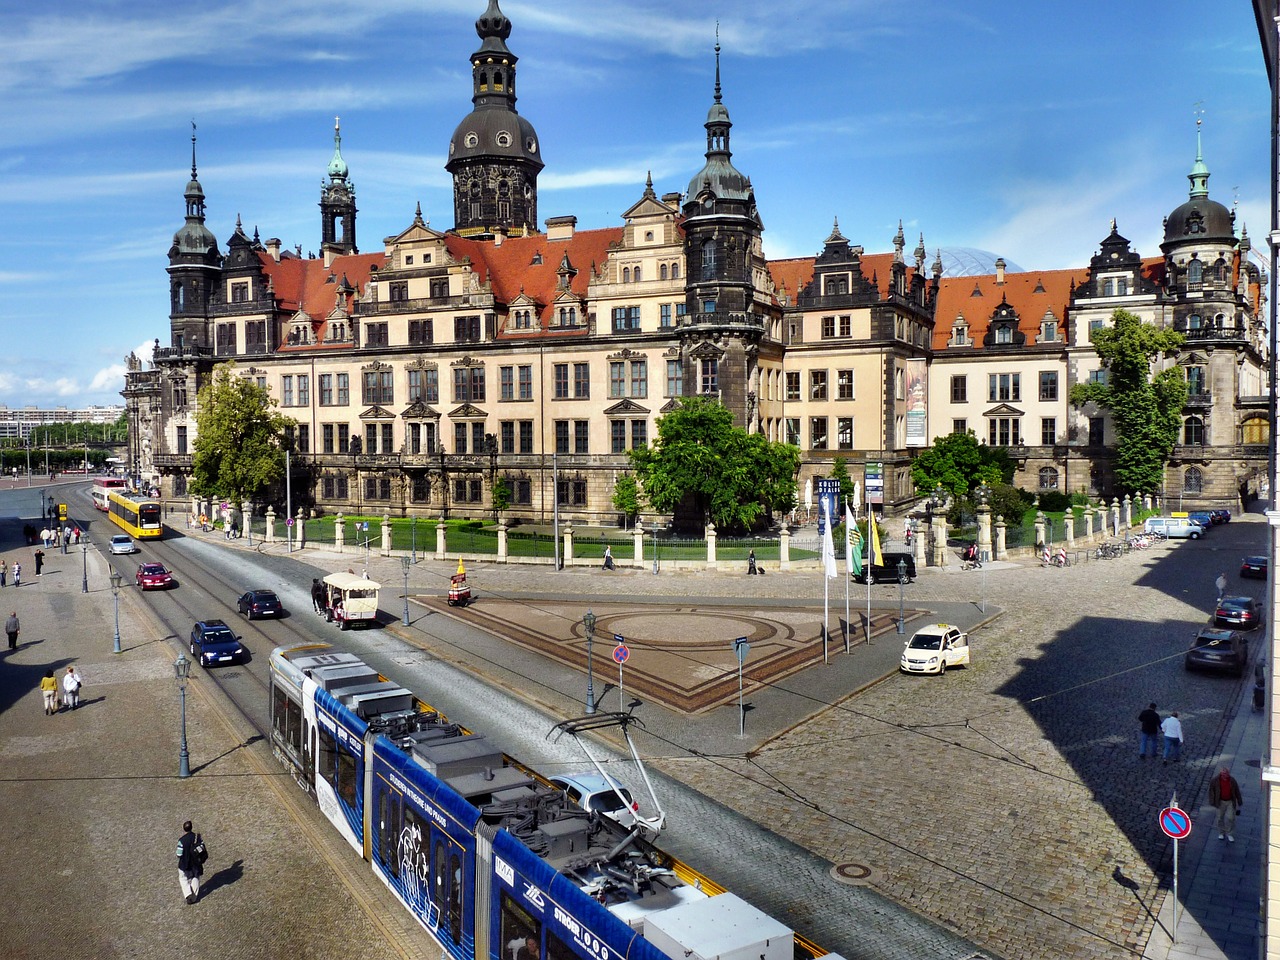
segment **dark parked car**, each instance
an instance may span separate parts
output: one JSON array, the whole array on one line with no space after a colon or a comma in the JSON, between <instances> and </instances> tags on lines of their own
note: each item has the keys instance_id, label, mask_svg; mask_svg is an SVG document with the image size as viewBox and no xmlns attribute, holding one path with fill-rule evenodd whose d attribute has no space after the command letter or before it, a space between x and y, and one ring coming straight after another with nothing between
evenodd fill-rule
<instances>
[{"instance_id":1,"label":"dark parked car","mask_svg":"<svg viewBox=\"0 0 1280 960\"><path fill-rule=\"evenodd\" d=\"M902 561L905 565L904 582L913 582L916 577L916 569L914 555L904 552L886 552L882 554L883 564L869 566L873 582L897 582L899 578L898 562ZM857 582L865 583L867 567L864 566L864 572L854 577ZM864 557L864 564L868 559Z\"/></svg>"},{"instance_id":2,"label":"dark parked car","mask_svg":"<svg viewBox=\"0 0 1280 960\"><path fill-rule=\"evenodd\" d=\"M280 617L283 613L283 607L277 595L269 590L253 590L241 595L238 600L238 606L239 612L250 620L260 617Z\"/></svg>"},{"instance_id":3,"label":"dark parked car","mask_svg":"<svg viewBox=\"0 0 1280 960\"><path fill-rule=\"evenodd\" d=\"M1188 518L1198 523L1207 531L1213 527L1215 523L1210 513L1206 511L1194 511L1187 514Z\"/></svg>"},{"instance_id":4,"label":"dark parked car","mask_svg":"<svg viewBox=\"0 0 1280 960\"><path fill-rule=\"evenodd\" d=\"M1239 576L1243 578L1268 579L1269 557L1260 555L1243 558Z\"/></svg>"},{"instance_id":5,"label":"dark parked car","mask_svg":"<svg viewBox=\"0 0 1280 960\"><path fill-rule=\"evenodd\" d=\"M1242 634L1230 630L1215 628L1204 628L1197 633L1191 647L1185 655L1184 665L1187 670L1204 670L1230 672L1237 676L1244 674L1248 658L1247 640Z\"/></svg>"},{"instance_id":6,"label":"dark parked car","mask_svg":"<svg viewBox=\"0 0 1280 960\"><path fill-rule=\"evenodd\" d=\"M1215 509L1209 511L1210 516L1214 523L1226 523L1230 521L1231 517L1230 511L1226 509Z\"/></svg>"},{"instance_id":7,"label":"dark parked car","mask_svg":"<svg viewBox=\"0 0 1280 960\"><path fill-rule=\"evenodd\" d=\"M222 619L212 619L204 621L198 621L194 624L190 639L190 651L193 658L202 666L206 667L216 664L247 660L247 652L240 640Z\"/></svg>"},{"instance_id":8,"label":"dark parked car","mask_svg":"<svg viewBox=\"0 0 1280 960\"><path fill-rule=\"evenodd\" d=\"M1240 628L1250 630L1260 626L1263 620L1261 607L1252 597L1242 596L1225 597L1218 603L1214 616L1214 625Z\"/></svg>"}]
</instances>

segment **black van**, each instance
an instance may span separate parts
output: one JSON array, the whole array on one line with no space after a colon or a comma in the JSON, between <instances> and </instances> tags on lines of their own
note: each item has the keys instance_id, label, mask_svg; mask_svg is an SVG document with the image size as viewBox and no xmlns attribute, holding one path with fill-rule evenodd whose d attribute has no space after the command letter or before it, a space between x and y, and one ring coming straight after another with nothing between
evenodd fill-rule
<instances>
[{"instance_id":1,"label":"black van","mask_svg":"<svg viewBox=\"0 0 1280 960\"><path fill-rule=\"evenodd\" d=\"M898 563L902 560L905 564L904 582L913 582L916 577L916 568L913 554L906 552L884 552L882 555L883 565L871 565L870 570L873 582L895 582L899 579ZM854 576L855 581L862 583L866 583L866 557L864 557L864 574Z\"/></svg>"}]
</instances>

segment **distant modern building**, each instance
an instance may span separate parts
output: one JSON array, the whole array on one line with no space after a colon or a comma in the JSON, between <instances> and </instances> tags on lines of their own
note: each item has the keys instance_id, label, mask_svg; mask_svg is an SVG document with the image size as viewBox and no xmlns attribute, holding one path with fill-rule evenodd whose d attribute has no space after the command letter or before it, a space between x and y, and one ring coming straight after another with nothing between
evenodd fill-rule
<instances>
[{"instance_id":1,"label":"distant modern building","mask_svg":"<svg viewBox=\"0 0 1280 960\"><path fill-rule=\"evenodd\" d=\"M94 406L78 409L64 407L42 408L31 406L16 408L0 405L0 439L24 438L30 435L34 429L52 424L74 423L115 424L125 412L125 405Z\"/></svg>"},{"instance_id":2,"label":"distant modern building","mask_svg":"<svg viewBox=\"0 0 1280 960\"><path fill-rule=\"evenodd\" d=\"M1229 211L1207 197L1208 170L1197 156L1190 197L1169 216L1160 257L1141 258L1114 229L1091 261L1075 270L1013 272L1005 260L977 250L937 251L930 265L923 237L909 255L901 226L886 252L869 253L834 226L814 257L768 261L762 251L764 220L750 178L735 164L718 47L703 163L691 157L684 190L659 194L648 178L619 225L581 229L573 215L537 220L542 147L532 124L515 110L516 56L506 47L512 24L491 0L476 25L471 106L449 139L447 169L453 178L453 227L434 229L420 209L406 209L404 228L364 254L356 246L355 189L337 130L320 201L319 255L306 257L237 224L223 248L209 228L194 150L184 218L169 251L170 318L147 367L133 357L126 378L132 470L171 498L188 495L199 390L222 362L268 389L293 427L293 502L324 512L490 516L494 479L509 482L515 518L611 521L614 485L630 469L626 453L657 436L656 420L686 397L709 397L727 406L739 426L802 449L801 486L843 456L855 478L877 468L883 477L882 510L899 513L917 503L909 466L920 449L957 428L1012 451L1025 488L1114 494L1112 428L1105 412L1070 407L1070 386L1102 375L1088 335L1121 307L1188 333L1187 349L1160 362L1184 368L1192 394L1163 492L1198 505L1233 505L1255 492L1267 451L1265 348L1258 319L1263 285Z\"/></svg>"}]
</instances>

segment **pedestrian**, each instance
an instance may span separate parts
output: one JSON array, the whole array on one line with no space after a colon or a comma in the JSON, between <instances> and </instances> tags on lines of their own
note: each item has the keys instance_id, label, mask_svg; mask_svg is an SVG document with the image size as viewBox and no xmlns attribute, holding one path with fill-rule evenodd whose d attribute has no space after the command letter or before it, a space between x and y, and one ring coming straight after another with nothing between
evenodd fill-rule
<instances>
[{"instance_id":1,"label":"pedestrian","mask_svg":"<svg viewBox=\"0 0 1280 960\"><path fill-rule=\"evenodd\" d=\"M21 581L21 566L20 562L16 562L13 566L13 584L15 588L20 587Z\"/></svg>"},{"instance_id":2,"label":"pedestrian","mask_svg":"<svg viewBox=\"0 0 1280 960\"><path fill-rule=\"evenodd\" d=\"M12 610L5 624L5 629L8 639L8 646L11 651L16 650L18 637L20 629L19 619L15 611Z\"/></svg>"},{"instance_id":3,"label":"pedestrian","mask_svg":"<svg viewBox=\"0 0 1280 960\"><path fill-rule=\"evenodd\" d=\"M82 532L77 525L73 530L73 542L75 545L79 545L81 540Z\"/></svg>"},{"instance_id":4,"label":"pedestrian","mask_svg":"<svg viewBox=\"0 0 1280 960\"><path fill-rule=\"evenodd\" d=\"M192 904L197 902L200 886L200 877L203 872L203 863L207 856L202 838L193 832L192 822L188 820L183 825L183 833L179 840L177 854L180 888L187 903Z\"/></svg>"},{"instance_id":5,"label":"pedestrian","mask_svg":"<svg viewBox=\"0 0 1280 960\"><path fill-rule=\"evenodd\" d=\"M749 551L748 560L748 575L757 575L757 562L755 553L753 548Z\"/></svg>"},{"instance_id":6,"label":"pedestrian","mask_svg":"<svg viewBox=\"0 0 1280 960\"><path fill-rule=\"evenodd\" d=\"M614 570L614 563L611 552L611 547L607 544L604 551L603 566L604 570Z\"/></svg>"},{"instance_id":7,"label":"pedestrian","mask_svg":"<svg viewBox=\"0 0 1280 960\"><path fill-rule=\"evenodd\" d=\"M1139 758L1146 760L1149 746L1150 756L1154 758L1157 752L1158 737L1161 727L1161 718L1158 712L1156 703L1152 702L1137 717L1140 724L1140 747Z\"/></svg>"},{"instance_id":8,"label":"pedestrian","mask_svg":"<svg viewBox=\"0 0 1280 960\"><path fill-rule=\"evenodd\" d=\"M319 578L313 578L311 590L311 597L314 609L317 614L322 614L324 606L324 588Z\"/></svg>"},{"instance_id":9,"label":"pedestrian","mask_svg":"<svg viewBox=\"0 0 1280 960\"><path fill-rule=\"evenodd\" d=\"M40 537L43 547L48 548L50 544L51 533L47 526L40 531Z\"/></svg>"},{"instance_id":10,"label":"pedestrian","mask_svg":"<svg viewBox=\"0 0 1280 960\"><path fill-rule=\"evenodd\" d=\"M1171 761L1175 763L1179 761L1183 743L1183 731L1178 712L1174 711L1171 715L1163 720L1161 724L1161 729L1164 739L1163 764L1167 766Z\"/></svg>"},{"instance_id":11,"label":"pedestrian","mask_svg":"<svg viewBox=\"0 0 1280 960\"><path fill-rule=\"evenodd\" d=\"M2 588L6 585L7 569L7 562L0 558L0 588Z\"/></svg>"},{"instance_id":12,"label":"pedestrian","mask_svg":"<svg viewBox=\"0 0 1280 960\"><path fill-rule=\"evenodd\" d=\"M44 553L40 548L34 551L35 572L37 577L42 576L42 568L44 560Z\"/></svg>"},{"instance_id":13,"label":"pedestrian","mask_svg":"<svg viewBox=\"0 0 1280 960\"><path fill-rule=\"evenodd\" d=\"M1218 838L1234 842L1233 832L1235 820L1243 801L1239 785L1226 766L1221 766L1217 775L1211 778L1209 789L1209 801L1216 809L1215 825L1218 830Z\"/></svg>"},{"instance_id":14,"label":"pedestrian","mask_svg":"<svg viewBox=\"0 0 1280 960\"><path fill-rule=\"evenodd\" d=\"M1227 581L1225 572L1219 574L1215 582L1217 593L1217 602L1221 603L1227 588Z\"/></svg>"},{"instance_id":15,"label":"pedestrian","mask_svg":"<svg viewBox=\"0 0 1280 960\"><path fill-rule=\"evenodd\" d=\"M40 687L43 697L44 710L47 716L57 713L57 694L58 682L54 675L53 668L47 670L40 683Z\"/></svg>"},{"instance_id":16,"label":"pedestrian","mask_svg":"<svg viewBox=\"0 0 1280 960\"><path fill-rule=\"evenodd\" d=\"M82 684L80 675L76 673L74 665L69 665L63 679L64 705L73 710L79 706L79 694Z\"/></svg>"}]
</instances>

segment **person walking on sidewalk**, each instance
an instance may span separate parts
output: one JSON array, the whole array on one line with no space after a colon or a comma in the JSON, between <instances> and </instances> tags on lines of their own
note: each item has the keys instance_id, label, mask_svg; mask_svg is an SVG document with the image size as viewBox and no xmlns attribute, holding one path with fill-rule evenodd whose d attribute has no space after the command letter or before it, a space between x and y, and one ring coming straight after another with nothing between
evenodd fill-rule
<instances>
[{"instance_id":1,"label":"person walking on sidewalk","mask_svg":"<svg viewBox=\"0 0 1280 960\"><path fill-rule=\"evenodd\" d=\"M34 553L35 571L37 577L41 576L45 553L40 549L36 549Z\"/></svg>"},{"instance_id":2,"label":"person walking on sidewalk","mask_svg":"<svg viewBox=\"0 0 1280 960\"><path fill-rule=\"evenodd\" d=\"M11 612L5 623L5 629L8 639L8 647L10 651L16 650L18 637L20 630L20 622L15 610Z\"/></svg>"},{"instance_id":3,"label":"person walking on sidewalk","mask_svg":"<svg viewBox=\"0 0 1280 960\"><path fill-rule=\"evenodd\" d=\"M40 684L46 716L53 715L57 712L57 694L58 682L52 669L48 669Z\"/></svg>"},{"instance_id":4,"label":"person walking on sidewalk","mask_svg":"<svg viewBox=\"0 0 1280 960\"><path fill-rule=\"evenodd\" d=\"M1174 710L1169 717L1165 718L1161 724L1161 731L1164 737L1164 745L1163 762L1166 766L1171 761L1175 763L1179 761L1183 742L1183 732L1178 713Z\"/></svg>"},{"instance_id":5,"label":"person walking on sidewalk","mask_svg":"<svg viewBox=\"0 0 1280 960\"><path fill-rule=\"evenodd\" d=\"M16 562L13 566L13 584L15 589L21 586L21 566L20 562Z\"/></svg>"},{"instance_id":6,"label":"person walking on sidewalk","mask_svg":"<svg viewBox=\"0 0 1280 960\"><path fill-rule=\"evenodd\" d=\"M69 665L63 679L64 703L68 708L73 710L77 708L79 703L79 694L82 684L80 675L75 670L74 665Z\"/></svg>"},{"instance_id":7,"label":"person walking on sidewalk","mask_svg":"<svg viewBox=\"0 0 1280 960\"><path fill-rule=\"evenodd\" d=\"M1209 789L1209 801L1216 809L1215 825L1218 831L1218 838L1234 842L1233 832L1235 820L1243 801L1239 785L1226 766L1222 766L1217 775L1211 778Z\"/></svg>"},{"instance_id":8,"label":"person walking on sidewalk","mask_svg":"<svg viewBox=\"0 0 1280 960\"><path fill-rule=\"evenodd\" d=\"M0 588L2 588L6 585L7 569L7 562L0 558Z\"/></svg>"},{"instance_id":9,"label":"person walking on sidewalk","mask_svg":"<svg viewBox=\"0 0 1280 960\"><path fill-rule=\"evenodd\" d=\"M1147 759L1149 749L1150 756L1154 759L1157 753L1158 737L1161 725L1161 718L1156 708L1156 703L1152 701L1147 708L1140 712L1137 718L1140 724L1140 744L1139 759Z\"/></svg>"},{"instance_id":10,"label":"person walking on sidewalk","mask_svg":"<svg viewBox=\"0 0 1280 960\"><path fill-rule=\"evenodd\" d=\"M183 833L179 840L177 851L180 887L187 904L195 904L198 898L204 859L207 857L202 839L198 834L194 834L192 822L188 820L183 825Z\"/></svg>"},{"instance_id":11,"label":"person walking on sidewalk","mask_svg":"<svg viewBox=\"0 0 1280 960\"><path fill-rule=\"evenodd\" d=\"M1217 602L1220 603L1225 595L1227 587L1227 581L1225 572L1219 574L1215 581L1215 585L1217 592Z\"/></svg>"}]
</instances>

